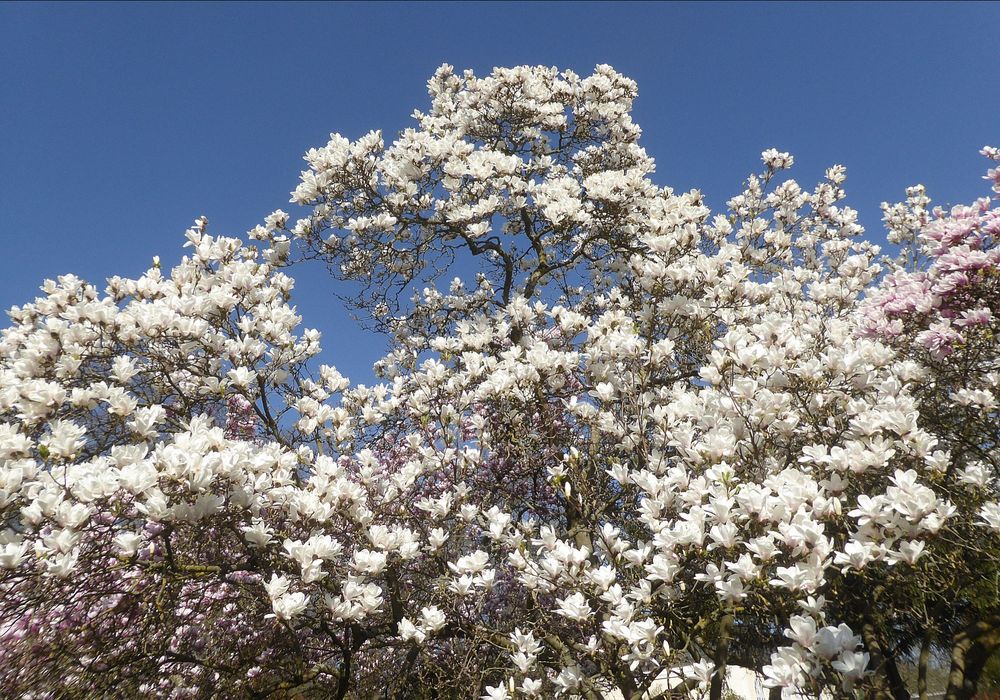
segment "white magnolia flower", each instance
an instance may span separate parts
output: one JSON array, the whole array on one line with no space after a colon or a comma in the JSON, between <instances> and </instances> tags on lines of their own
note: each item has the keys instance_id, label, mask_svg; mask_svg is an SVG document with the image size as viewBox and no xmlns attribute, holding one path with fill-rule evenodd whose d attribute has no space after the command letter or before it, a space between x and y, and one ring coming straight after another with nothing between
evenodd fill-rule
<instances>
[{"instance_id":1,"label":"white magnolia flower","mask_svg":"<svg viewBox=\"0 0 1000 700\"><path fill-rule=\"evenodd\" d=\"M571 620L580 622L585 621L593 614L593 611L582 594L578 592L559 600L556 612L561 615Z\"/></svg>"},{"instance_id":2,"label":"white magnolia flower","mask_svg":"<svg viewBox=\"0 0 1000 700\"><path fill-rule=\"evenodd\" d=\"M272 607L276 616L281 619L286 620L290 620L303 612L307 606L310 598L303 592L295 592L284 594L272 599Z\"/></svg>"}]
</instances>

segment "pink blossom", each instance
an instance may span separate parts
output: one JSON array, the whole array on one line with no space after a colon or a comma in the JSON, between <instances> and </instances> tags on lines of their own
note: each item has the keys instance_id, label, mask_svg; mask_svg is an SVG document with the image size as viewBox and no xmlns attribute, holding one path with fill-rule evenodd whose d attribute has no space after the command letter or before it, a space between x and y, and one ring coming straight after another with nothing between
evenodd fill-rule
<instances>
[{"instance_id":1,"label":"pink blossom","mask_svg":"<svg viewBox=\"0 0 1000 700\"><path fill-rule=\"evenodd\" d=\"M986 325L990 323L993 317L991 309L984 307L963 311L960 319L954 322L959 326Z\"/></svg>"},{"instance_id":2,"label":"pink blossom","mask_svg":"<svg viewBox=\"0 0 1000 700\"><path fill-rule=\"evenodd\" d=\"M918 334L915 339L917 343L929 351L936 359L942 359L954 352L954 345L963 342L963 336L945 323L938 323L933 327Z\"/></svg>"}]
</instances>

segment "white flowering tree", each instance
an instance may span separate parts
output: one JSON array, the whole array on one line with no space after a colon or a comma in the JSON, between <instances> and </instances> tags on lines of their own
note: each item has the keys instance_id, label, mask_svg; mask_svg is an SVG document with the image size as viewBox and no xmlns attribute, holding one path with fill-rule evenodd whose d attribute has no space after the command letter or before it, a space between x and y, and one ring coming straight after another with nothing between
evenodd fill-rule
<instances>
[{"instance_id":1,"label":"white flowering tree","mask_svg":"<svg viewBox=\"0 0 1000 700\"><path fill-rule=\"evenodd\" d=\"M279 210L250 233L254 245L209 234L202 219L187 233L191 253L167 276L156 265L138 280L111 279L105 294L70 275L45 284L42 297L13 311L0 343L0 681L13 697L526 697L721 698L729 664L755 669L779 697L784 688L811 696L905 697L926 692L931 653L951 654L950 698L972 698L985 661L1000 645L998 440L1000 217L989 201L932 213L922 189L885 213L900 259L881 262L844 200L844 168L835 165L812 191L781 177L792 156L769 149L760 174L714 218L698 194L657 187L630 113L637 86L605 65L586 78L546 68L498 69L484 79L443 67L430 80L431 107L388 148L378 132L312 150L293 201L309 209L295 224ZM309 259L323 260L343 283L362 285L354 300L391 339L392 352L376 367L385 384L356 387L320 359L319 333L299 328L286 269ZM918 687L907 688L898 664L918 657Z\"/></svg>"}]
</instances>

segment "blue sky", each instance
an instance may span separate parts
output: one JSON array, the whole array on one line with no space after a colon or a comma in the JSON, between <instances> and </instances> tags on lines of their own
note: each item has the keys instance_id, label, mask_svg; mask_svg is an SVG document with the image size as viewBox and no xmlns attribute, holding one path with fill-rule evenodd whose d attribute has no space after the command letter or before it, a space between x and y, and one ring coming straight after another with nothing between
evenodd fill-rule
<instances>
[{"instance_id":1,"label":"blue sky","mask_svg":"<svg viewBox=\"0 0 1000 700\"><path fill-rule=\"evenodd\" d=\"M241 236L276 207L299 214L287 204L307 148L325 143L332 130L354 139L374 127L391 135L408 125L411 111L427 106L425 82L441 62L483 73L498 65L545 64L588 74L597 63L609 63L640 84L634 118L644 129L643 144L658 163L656 182L680 189L700 188L715 209L738 190L745 175L758 168L760 151L772 146L793 152L797 161L793 176L810 186L829 164L848 166L848 193L872 239L881 240L879 201L900 199L905 186L922 181L938 203L961 203L986 194L980 146L1000 142L1000 96L996 28L1000 26L1000 3L673 4L621 3L68 4L4 3L0 11L0 309L32 299L42 279L71 271L101 286L108 275L140 275L156 253L169 265L180 259L183 231L197 215L208 215L213 232ZM348 319L333 293L336 284L319 269L299 269L295 301L307 324L324 331L325 360L363 381L385 346Z\"/></svg>"}]
</instances>

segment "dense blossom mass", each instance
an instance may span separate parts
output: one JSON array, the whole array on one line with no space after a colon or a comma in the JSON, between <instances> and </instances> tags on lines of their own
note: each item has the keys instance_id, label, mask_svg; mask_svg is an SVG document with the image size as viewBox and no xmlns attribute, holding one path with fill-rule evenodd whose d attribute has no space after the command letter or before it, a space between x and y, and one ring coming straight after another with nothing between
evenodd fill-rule
<instances>
[{"instance_id":1,"label":"dense blossom mass","mask_svg":"<svg viewBox=\"0 0 1000 700\"><path fill-rule=\"evenodd\" d=\"M0 342L0 677L5 697L296 698L721 698L728 665L753 669L777 696L926 697L928 658L950 658L949 698L972 698L984 663L1000 645L1000 422L997 399L1000 383L1000 211L989 197L944 212L918 186L883 213L898 257L882 258L844 202L845 168L834 165L812 190L784 177L793 157L772 149L725 212L712 215L699 194L657 186L630 113L637 85L604 65L587 78L546 68L497 69L484 78L443 66L429 82L430 108L388 146L379 131L312 149L292 201L306 209L298 222L277 210L244 241L210 234L203 218L187 234L188 255L169 273L157 262L139 279L111 278L103 291L70 274L44 284L40 298L12 310ZM376 367L383 384L355 385L320 359L320 333L299 326L288 268L321 259L345 284L393 349ZM898 669L916 658L919 677L910 689ZM1000 194L1000 167L986 176Z\"/></svg>"}]
</instances>

